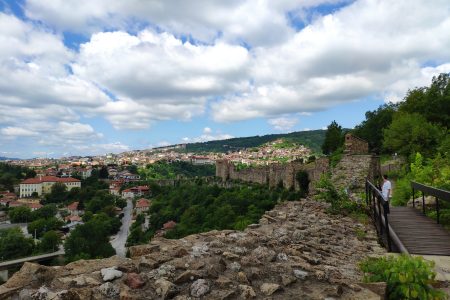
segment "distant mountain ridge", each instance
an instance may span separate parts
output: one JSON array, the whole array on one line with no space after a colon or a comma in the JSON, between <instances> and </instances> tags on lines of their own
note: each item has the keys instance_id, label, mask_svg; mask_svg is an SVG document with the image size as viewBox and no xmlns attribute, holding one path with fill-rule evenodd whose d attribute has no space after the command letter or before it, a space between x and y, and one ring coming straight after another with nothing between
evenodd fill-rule
<instances>
[{"instance_id":1,"label":"distant mountain ridge","mask_svg":"<svg viewBox=\"0 0 450 300\"><path fill-rule=\"evenodd\" d=\"M205 142L193 143L186 144L186 152L226 152L232 150L237 150L247 148L257 147L269 142L282 138L289 141L304 145L309 148L314 152L321 153L321 147L324 141L326 130L312 130L308 131L302 131L283 134L271 134L260 136L242 137L223 140L217 140Z\"/></svg>"},{"instance_id":2,"label":"distant mountain ridge","mask_svg":"<svg viewBox=\"0 0 450 300\"><path fill-rule=\"evenodd\" d=\"M18 158L14 158L2 157L0 155L0 161L13 160L20 160Z\"/></svg>"}]
</instances>

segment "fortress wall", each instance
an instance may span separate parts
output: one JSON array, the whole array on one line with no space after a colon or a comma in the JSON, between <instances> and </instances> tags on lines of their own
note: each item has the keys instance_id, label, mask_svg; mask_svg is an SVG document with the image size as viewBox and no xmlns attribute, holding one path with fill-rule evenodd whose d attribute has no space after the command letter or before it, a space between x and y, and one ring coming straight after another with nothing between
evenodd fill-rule
<instances>
[{"instance_id":1,"label":"fortress wall","mask_svg":"<svg viewBox=\"0 0 450 300\"><path fill-rule=\"evenodd\" d=\"M348 155L359 154L367 154L369 153L368 142L351 134L352 133L347 133L345 136L344 153Z\"/></svg>"}]
</instances>

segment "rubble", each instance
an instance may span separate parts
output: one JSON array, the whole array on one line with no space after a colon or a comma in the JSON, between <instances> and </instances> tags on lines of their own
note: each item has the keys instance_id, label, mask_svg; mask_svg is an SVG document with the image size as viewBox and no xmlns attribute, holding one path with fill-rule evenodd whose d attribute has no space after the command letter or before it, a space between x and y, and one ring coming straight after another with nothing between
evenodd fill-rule
<instances>
[{"instance_id":1,"label":"rubble","mask_svg":"<svg viewBox=\"0 0 450 300\"><path fill-rule=\"evenodd\" d=\"M59 299L265 299L359 299L381 299L385 285L381 284L374 288L369 285L359 285L362 276L356 263L370 255L382 255L386 251L377 244L376 234L372 226L359 223L353 219L326 214L327 204L309 200L292 202L283 202L265 214L258 226L252 226L242 231L228 230L214 231L191 235L178 240L169 240L159 237L153 239L149 244L130 247L131 258L114 257L96 260L82 260L60 267L48 267L27 263L6 283L0 287L0 299L29 299L33 297ZM368 232L363 239L358 239L356 232L362 228Z\"/></svg>"}]
</instances>

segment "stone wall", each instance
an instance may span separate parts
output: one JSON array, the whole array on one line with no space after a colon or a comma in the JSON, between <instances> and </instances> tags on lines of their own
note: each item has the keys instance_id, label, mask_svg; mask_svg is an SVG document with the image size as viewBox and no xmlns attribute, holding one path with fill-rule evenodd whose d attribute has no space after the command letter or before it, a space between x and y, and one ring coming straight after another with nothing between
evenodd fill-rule
<instances>
[{"instance_id":1,"label":"stone wall","mask_svg":"<svg viewBox=\"0 0 450 300\"><path fill-rule=\"evenodd\" d=\"M359 154L367 154L369 153L368 142L350 133L345 134L344 153L348 155Z\"/></svg>"},{"instance_id":2,"label":"stone wall","mask_svg":"<svg viewBox=\"0 0 450 300\"><path fill-rule=\"evenodd\" d=\"M299 171L303 170L308 173L310 181L310 187L312 188L314 182L315 182L319 179L321 175L329 171L329 159L325 157L318 159L314 162L307 164L303 164L299 162L293 162L285 164L273 164L240 170L237 170L233 163L226 160L220 160L216 161L216 176L222 178L223 181L232 180L240 180L245 182L249 182L269 185L270 187L274 187L281 183L287 189L292 188L299 189L298 183L296 181L296 175Z\"/></svg>"},{"instance_id":3,"label":"stone wall","mask_svg":"<svg viewBox=\"0 0 450 300\"><path fill-rule=\"evenodd\" d=\"M159 237L153 238L149 244L130 247L130 258L113 257L95 260L80 260L64 266L49 267L28 262L4 284L0 286L0 299L121 299L125 300L152 299L353 299L384 299L386 284L371 286L360 284L361 278L358 262L367 257L384 255L386 251L377 244L377 236L373 226L369 224L365 225L353 219L326 213L327 204L305 199L301 201L284 202L264 214L258 224L253 224L243 231L227 230L213 231L191 235L178 240L170 240ZM359 232L365 233L363 238L357 238ZM370 290L381 292L376 294Z\"/></svg>"},{"instance_id":4,"label":"stone wall","mask_svg":"<svg viewBox=\"0 0 450 300\"><path fill-rule=\"evenodd\" d=\"M340 189L346 188L345 189L356 192L364 191L366 177L372 182L378 181L380 177L380 161L378 156L368 155L349 155L342 158L342 159L332 171L332 182Z\"/></svg>"}]
</instances>

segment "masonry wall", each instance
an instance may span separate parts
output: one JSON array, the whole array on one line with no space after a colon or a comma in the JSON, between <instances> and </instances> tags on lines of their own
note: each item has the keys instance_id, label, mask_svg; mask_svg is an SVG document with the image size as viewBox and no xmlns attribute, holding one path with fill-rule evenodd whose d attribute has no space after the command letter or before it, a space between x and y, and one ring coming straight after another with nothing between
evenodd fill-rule
<instances>
[{"instance_id":1,"label":"masonry wall","mask_svg":"<svg viewBox=\"0 0 450 300\"><path fill-rule=\"evenodd\" d=\"M319 179L322 174L329 171L329 162L328 158L324 157L318 159L314 162L307 164L303 164L299 162L293 162L285 164L271 164L267 166L262 166L240 170L236 170L235 166L230 162L226 160L220 160L216 161L216 176L221 178L225 181L230 179L269 185L270 187L274 187L281 183L286 189L293 188L298 191L299 187L295 177L298 171L304 170L308 173L310 180L310 188L312 188L313 184Z\"/></svg>"},{"instance_id":2,"label":"masonry wall","mask_svg":"<svg viewBox=\"0 0 450 300\"><path fill-rule=\"evenodd\" d=\"M368 142L350 133L345 134L344 153L348 155L361 154L367 154L369 153Z\"/></svg>"}]
</instances>

